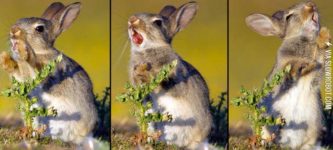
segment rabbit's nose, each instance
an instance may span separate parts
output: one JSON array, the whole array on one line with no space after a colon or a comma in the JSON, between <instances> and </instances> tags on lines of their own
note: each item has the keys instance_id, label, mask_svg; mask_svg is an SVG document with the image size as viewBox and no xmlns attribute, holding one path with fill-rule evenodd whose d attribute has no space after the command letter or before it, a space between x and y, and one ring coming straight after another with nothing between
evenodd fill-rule
<instances>
[{"instance_id":1,"label":"rabbit's nose","mask_svg":"<svg viewBox=\"0 0 333 150\"><path fill-rule=\"evenodd\" d=\"M22 32L22 31L19 27L15 26L11 28L10 33L11 37L17 37L21 36Z\"/></svg>"},{"instance_id":2,"label":"rabbit's nose","mask_svg":"<svg viewBox=\"0 0 333 150\"><path fill-rule=\"evenodd\" d=\"M314 3L310 1L305 4L305 9L311 11L315 11L316 9L316 7Z\"/></svg>"},{"instance_id":3,"label":"rabbit's nose","mask_svg":"<svg viewBox=\"0 0 333 150\"><path fill-rule=\"evenodd\" d=\"M130 17L128 22L129 26L135 26L139 25L140 21L140 19L135 16L132 16Z\"/></svg>"}]
</instances>

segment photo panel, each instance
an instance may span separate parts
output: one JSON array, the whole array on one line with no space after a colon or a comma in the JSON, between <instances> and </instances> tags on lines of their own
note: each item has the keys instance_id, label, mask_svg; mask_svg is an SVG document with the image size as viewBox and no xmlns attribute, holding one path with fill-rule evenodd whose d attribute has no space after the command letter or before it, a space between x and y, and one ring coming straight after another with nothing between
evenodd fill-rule
<instances>
[{"instance_id":1,"label":"photo panel","mask_svg":"<svg viewBox=\"0 0 333 150\"><path fill-rule=\"evenodd\" d=\"M51 0L47 1L32 0L28 1L22 0L2 0L0 8L0 81L0 149L110 149L110 116L110 1L106 0L92 1L69 1L61 0L55 1Z\"/></svg>"},{"instance_id":2,"label":"photo panel","mask_svg":"<svg viewBox=\"0 0 333 150\"><path fill-rule=\"evenodd\" d=\"M256 0L252 1L234 0L229 2L229 34L229 91L230 95L229 124L229 149L245 149L252 148L279 149L283 148L290 149L314 149L321 148L332 149L332 107L331 57L329 29L333 29L333 23L330 17L333 13L329 6L331 2L325 1L280 1L276 0L270 1Z\"/></svg>"},{"instance_id":3,"label":"photo panel","mask_svg":"<svg viewBox=\"0 0 333 150\"><path fill-rule=\"evenodd\" d=\"M111 109L112 115L112 148L117 149L123 147L130 149L137 146L148 147L155 149L180 148L200 149L210 147L225 148L227 143L227 32L227 0L215 0L207 1L199 0L195 2L183 1L128 1L112 0L112 50L112 105Z\"/></svg>"}]
</instances>

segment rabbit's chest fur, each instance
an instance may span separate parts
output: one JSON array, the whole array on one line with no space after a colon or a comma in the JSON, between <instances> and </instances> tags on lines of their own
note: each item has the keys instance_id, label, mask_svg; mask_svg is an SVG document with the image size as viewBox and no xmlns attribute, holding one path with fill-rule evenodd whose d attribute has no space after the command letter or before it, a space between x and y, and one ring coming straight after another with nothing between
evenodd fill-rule
<instances>
[{"instance_id":1,"label":"rabbit's chest fur","mask_svg":"<svg viewBox=\"0 0 333 150\"><path fill-rule=\"evenodd\" d=\"M54 138L59 138L64 140L65 141L75 141L77 137L76 137L71 133L76 130L77 130L74 125L73 127L74 120L79 120L81 115L77 114L80 110L79 108L73 105L73 103L68 103L71 101L65 97L57 96L55 96L50 93L44 92L42 88L42 86L38 86L30 95L39 97L39 101L31 107L47 107L45 108L53 107L57 112L57 117L52 119L53 118L45 117L37 117L34 123L34 126L37 127L44 124L49 126L48 127L48 128L44 134L47 136L51 136ZM68 114L73 114L71 115L66 115Z\"/></svg>"},{"instance_id":2,"label":"rabbit's chest fur","mask_svg":"<svg viewBox=\"0 0 333 150\"><path fill-rule=\"evenodd\" d=\"M311 141L316 140L319 131L321 127L321 119L320 107L319 90L312 86L313 79L316 74L312 73L299 79L299 80L296 84L286 91L278 91L273 95L272 104L270 112L275 116L281 116L285 119L286 123L280 131L279 136L279 142L283 145L288 145L288 147L295 148L305 145L307 141Z\"/></svg>"},{"instance_id":3,"label":"rabbit's chest fur","mask_svg":"<svg viewBox=\"0 0 333 150\"><path fill-rule=\"evenodd\" d=\"M91 122L95 122L95 118L91 118L91 121L83 121L86 122L82 125L82 108L76 104L71 102L72 99L62 96L57 96L47 92L43 91L41 86L38 86L31 94L39 97L39 101L31 107L41 106L48 108L53 107L57 111L57 115L55 118L51 117L38 117L34 122L34 126L37 127L41 125L47 125L48 127L44 135L49 136L53 138L59 138L65 141L72 141L75 143L80 143L83 139L85 133L88 132L84 127L85 123L90 126ZM79 133L83 133L81 138Z\"/></svg>"},{"instance_id":4,"label":"rabbit's chest fur","mask_svg":"<svg viewBox=\"0 0 333 150\"><path fill-rule=\"evenodd\" d=\"M186 146L190 143L189 138L190 140L193 135L194 137L193 132L194 125L197 120L196 120L194 115L193 110L190 106L184 99L178 98L171 96L166 93L161 93L157 94L152 94L153 105L153 109L152 111L160 112L163 114L169 113L172 117L172 121L171 122L163 123L158 123L154 124L153 130L158 130L162 132L163 134L160 138L162 139L161 140L165 141L170 144L175 144L182 147L182 146Z\"/></svg>"}]
</instances>

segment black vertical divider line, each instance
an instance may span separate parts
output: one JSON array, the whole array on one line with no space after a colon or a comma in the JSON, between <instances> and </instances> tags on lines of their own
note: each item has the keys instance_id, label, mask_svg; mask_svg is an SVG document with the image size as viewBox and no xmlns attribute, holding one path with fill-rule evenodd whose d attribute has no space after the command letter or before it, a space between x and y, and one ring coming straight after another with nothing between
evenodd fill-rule
<instances>
[{"instance_id":1,"label":"black vertical divider line","mask_svg":"<svg viewBox=\"0 0 333 150\"><path fill-rule=\"evenodd\" d=\"M229 3L230 5L229 0L227 0L227 39L226 37L227 41L227 108L228 112L227 119L228 123L227 121L227 144L226 149L229 149L229 118L230 114L229 111L230 113L229 100L230 99L229 92Z\"/></svg>"}]
</instances>

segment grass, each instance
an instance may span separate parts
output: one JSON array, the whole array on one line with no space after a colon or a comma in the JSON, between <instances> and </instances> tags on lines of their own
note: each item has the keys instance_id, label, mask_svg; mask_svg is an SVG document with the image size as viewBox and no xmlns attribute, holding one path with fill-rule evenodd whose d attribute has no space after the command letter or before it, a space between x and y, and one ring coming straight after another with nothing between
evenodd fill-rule
<instances>
[{"instance_id":1,"label":"grass","mask_svg":"<svg viewBox=\"0 0 333 150\"><path fill-rule=\"evenodd\" d=\"M166 143L157 142L153 144L145 144L139 143L137 142L137 138L139 131L138 126L134 123L127 123L129 122L122 124L117 124L113 123L111 135L111 149L114 150L123 150L134 149L140 146L142 148L148 149L163 150L176 150L180 149L175 146L171 145L171 146L164 144Z\"/></svg>"},{"instance_id":2,"label":"grass","mask_svg":"<svg viewBox=\"0 0 333 150\"><path fill-rule=\"evenodd\" d=\"M98 118L99 118L96 126L93 132L94 133L94 137L97 137L101 139L106 141L110 141L110 137L111 138L109 133L111 129L111 121L110 102L110 95L111 89L110 87L106 87L101 98L99 98L98 94L96 94L95 99L95 103L98 114Z\"/></svg>"},{"instance_id":3,"label":"grass","mask_svg":"<svg viewBox=\"0 0 333 150\"><path fill-rule=\"evenodd\" d=\"M21 120L21 118L17 118L13 117L14 118L0 118L1 125L0 126L0 149L25 149L29 148L34 149L49 149L47 148L56 149L74 149L75 145L57 140L52 140L52 139L48 137L42 138L42 137L31 139L33 138L27 139L23 136L22 135L23 130L22 132L23 123Z\"/></svg>"},{"instance_id":4,"label":"grass","mask_svg":"<svg viewBox=\"0 0 333 150\"><path fill-rule=\"evenodd\" d=\"M112 145L111 149L114 150L123 150L134 149L139 146L140 147L146 149L163 150L177 150L180 149L175 146L171 146L164 144L166 143L161 143L161 142L150 145L137 145L133 144L133 138L126 136L122 134L114 134L112 137L111 145Z\"/></svg>"},{"instance_id":5,"label":"grass","mask_svg":"<svg viewBox=\"0 0 333 150\"><path fill-rule=\"evenodd\" d=\"M209 143L211 143L216 147L223 148L227 144L228 138L228 113L227 100L226 95L227 97L227 92L222 92L220 96L219 95L218 100L216 104L212 103L215 101L213 99L212 102L210 106L210 110L212 115L213 122L213 126L210 133L209 138Z\"/></svg>"},{"instance_id":6,"label":"grass","mask_svg":"<svg viewBox=\"0 0 333 150\"><path fill-rule=\"evenodd\" d=\"M251 149L250 145L252 144L249 143L249 139L245 137L230 137L229 140L229 149L234 150L242 150Z\"/></svg>"},{"instance_id":7,"label":"grass","mask_svg":"<svg viewBox=\"0 0 333 150\"><path fill-rule=\"evenodd\" d=\"M239 150L254 149L256 149L251 146L252 145L254 144L252 142L251 144L251 139L249 137L241 136L240 137L234 136L230 136L229 141L229 146L230 144L229 149L232 150ZM333 148L333 146L331 145L322 145L321 150L332 150ZM272 150L289 150L291 149L275 148L269 148Z\"/></svg>"},{"instance_id":8,"label":"grass","mask_svg":"<svg viewBox=\"0 0 333 150\"><path fill-rule=\"evenodd\" d=\"M333 149L333 111L332 109L330 110L324 110L325 126L325 127L322 140L322 145L328 149Z\"/></svg>"}]
</instances>

